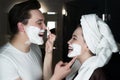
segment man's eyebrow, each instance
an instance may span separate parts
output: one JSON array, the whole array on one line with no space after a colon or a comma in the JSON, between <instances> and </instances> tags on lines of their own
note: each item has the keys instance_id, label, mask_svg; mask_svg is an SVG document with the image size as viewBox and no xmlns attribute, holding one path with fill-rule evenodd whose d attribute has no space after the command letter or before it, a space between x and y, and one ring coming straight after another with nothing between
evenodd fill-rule
<instances>
[{"instance_id":1,"label":"man's eyebrow","mask_svg":"<svg viewBox=\"0 0 120 80\"><path fill-rule=\"evenodd\" d=\"M42 21L44 21L44 19L38 19L37 22Z\"/></svg>"}]
</instances>

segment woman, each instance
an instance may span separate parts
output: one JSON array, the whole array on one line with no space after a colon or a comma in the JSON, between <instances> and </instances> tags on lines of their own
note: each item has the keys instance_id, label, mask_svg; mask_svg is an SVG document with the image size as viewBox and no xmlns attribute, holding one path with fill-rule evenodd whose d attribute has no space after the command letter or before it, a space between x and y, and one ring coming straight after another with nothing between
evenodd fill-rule
<instances>
[{"instance_id":1,"label":"woman","mask_svg":"<svg viewBox=\"0 0 120 80\"><path fill-rule=\"evenodd\" d=\"M61 69L63 70L64 71L62 71L59 69L55 70L53 75L57 76L57 79L55 80L61 80L69 73L70 73L66 78L66 80L106 80L106 78L104 72L101 67L103 67L109 60L111 58L112 52L117 52L118 50L118 48L115 41L110 29L109 29L108 25L104 22L95 14L89 14L87 15L83 15L81 19L81 28L79 25L77 28L74 32L71 39L68 42L69 46L68 48L69 50L68 57L72 57L73 59L72 64L76 58L77 56L77 59L73 65L71 69L70 70L70 66L66 68ZM49 78L44 80L48 80L49 79L51 75L46 72L49 72L51 67L52 54L50 54L51 58L48 63L51 63L49 64L44 64L44 66L50 66L45 68L46 76L48 77L49 75ZM69 72L67 74L59 75L58 73L64 72L69 69ZM56 78L54 78L50 80L54 80ZM57 74L56 72L57 70ZM61 72L59 72L60 70ZM70 72L71 70L71 74ZM63 69L66 69L64 70Z\"/></svg>"},{"instance_id":2,"label":"woman","mask_svg":"<svg viewBox=\"0 0 120 80\"><path fill-rule=\"evenodd\" d=\"M102 68L109 60L112 54L112 52L117 52L118 50L116 43L112 34L111 31L106 23L95 14L90 14L86 15L83 15L81 18L81 28L79 25L76 29L73 34L71 39L68 42L68 49L69 49L68 53L68 57L72 57L72 58L77 56L77 61L73 64L72 68L72 72L66 77L66 80L106 80L104 72L102 69Z\"/></svg>"}]
</instances>

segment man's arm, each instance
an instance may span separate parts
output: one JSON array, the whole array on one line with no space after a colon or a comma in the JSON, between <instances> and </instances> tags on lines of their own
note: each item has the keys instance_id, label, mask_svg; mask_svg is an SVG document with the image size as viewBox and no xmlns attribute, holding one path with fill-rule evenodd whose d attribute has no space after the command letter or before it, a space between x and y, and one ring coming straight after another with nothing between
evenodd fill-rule
<instances>
[{"instance_id":1,"label":"man's arm","mask_svg":"<svg viewBox=\"0 0 120 80\"><path fill-rule=\"evenodd\" d=\"M10 80L18 78L19 76L17 73L16 67L14 65L11 60L12 59L10 59L4 55L0 55L0 80L8 80L12 79Z\"/></svg>"},{"instance_id":2,"label":"man's arm","mask_svg":"<svg viewBox=\"0 0 120 80\"><path fill-rule=\"evenodd\" d=\"M15 80L22 80L20 77Z\"/></svg>"}]
</instances>

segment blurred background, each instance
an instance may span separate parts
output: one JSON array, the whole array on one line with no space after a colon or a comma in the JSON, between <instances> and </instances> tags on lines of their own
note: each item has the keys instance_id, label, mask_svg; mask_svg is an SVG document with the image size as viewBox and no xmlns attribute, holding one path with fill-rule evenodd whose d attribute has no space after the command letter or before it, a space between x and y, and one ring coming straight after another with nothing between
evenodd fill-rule
<instances>
[{"instance_id":1,"label":"blurred background","mask_svg":"<svg viewBox=\"0 0 120 80\"><path fill-rule=\"evenodd\" d=\"M67 58L67 42L70 38L72 34L72 33L76 27L77 24L79 24L81 15L90 13L94 13L96 14L104 20L110 27L115 37L115 39L119 44L120 42L120 28L119 30L120 24L119 26L120 20L120 4L119 0L37 0L40 2L41 6L40 10L41 10L45 17L45 22L48 28L49 27L52 31L52 32L56 34L57 36L57 38L55 44L56 49L54 50L53 59L53 65L55 65L59 60L68 61L71 59ZM9 24L7 19L7 15L9 10L13 5L13 4L21 2L26 0L0 0L0 36L0 47L8 41L10 36ZM44 46L45 45L39 47L43 50L44 53Z\"/></svg>"}]
</instances>

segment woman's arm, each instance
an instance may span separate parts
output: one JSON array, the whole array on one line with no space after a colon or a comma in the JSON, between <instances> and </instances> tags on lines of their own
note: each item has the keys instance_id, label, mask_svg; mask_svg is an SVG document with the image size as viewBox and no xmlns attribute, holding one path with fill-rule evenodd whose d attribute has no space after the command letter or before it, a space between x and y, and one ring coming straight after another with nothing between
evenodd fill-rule
<instances>
[{"instance_id":1,"label":"woman's arm","mask_svg":"<svg viewBox=\"0 0 120 80\"><path fill-rule=\"evenodd\" d=\"M48 80L61 80L65 78L71 71L71 67L74 62L75 62L76 58L75 56L69 63L65 63L61 61L58 62L55 67L53 76Z\"/></svg>"},{"instance_id":2,"label":"woman's arm","mask_svg":"<svg viewBox=\"0 0 120 80\"><path fill-rule=\"evenodd\" d=\"M52 71L52 58L53 46L56 36L52 34L50 34L46 43L45 54L44 62L43 71L43 79L46 80L61 80L65 78L71 71L71 68L70 68L76 59L76 57L72 59L69 63L65 63L61 61L58 62L55 67L54 72L53 74Z\"/></svg>"},{"instance_id":3,"label":"woman's arm","mask_svg":"<svg viewBox=\"0 0 120 80\"><path fill-rule=\"evenodd\" d=\"M52 59L53 47L56 36L54 34L50 34L48 37L48 39L46 43L45 50L45 54L43 68L43 79L45 80L49 80L51 78L52 74Z\"/></svg>"},{"instance_id":4,"label":"woman's arm","mask_svg":"<svg viewBox=\"0 0 120 80\"><path fill-rule=\"evenodd\" d=\"M52 53L46 53L45 55L44 62L43 75L44 80L49 80L52 75Z\"/></svg>"}]
</instances>

